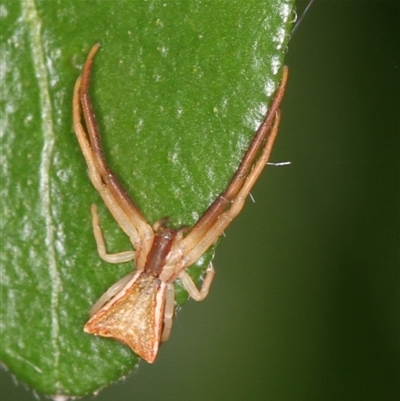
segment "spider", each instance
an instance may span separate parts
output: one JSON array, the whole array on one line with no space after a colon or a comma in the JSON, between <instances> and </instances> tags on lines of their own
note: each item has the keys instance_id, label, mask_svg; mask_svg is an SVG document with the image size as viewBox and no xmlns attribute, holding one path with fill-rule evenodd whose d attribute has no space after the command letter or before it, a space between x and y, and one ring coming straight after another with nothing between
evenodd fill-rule
<instances>
[{"instance_id":1,"label":"spider","mask_svg":"<svg viewBox=\"0 0 400 401\"><path fill-rule=\"evenodd\" d=\"M188 267L195 263L210 246L214 243L242 208L246 198L258 178L269 158L273 144L277 134L280 117L279 106L283 97L289 69L284 66L282 80L266 116L256 133L239 166L226 189L217 197L192 228L175 230L169 227L166 219L161 219L151 226L123 188L114 174L108 167L103 151L98 127L89 94L90 76L94 57L100 46L97 42L89 52L81 74L75 84L73 98L73 125L81 149L87 164L90 179L117 223L130 239L134 250L111 254L107 253L96 207L93 203L91 209L93 230L99 256L108 263L121 263L134 260L136 269L112 286L107 291L95 304L90 312L91 317L84 327L84 331L91 334L114 338L130 347L134 352L149 363L154 363L160 343L168 339L172 325L175 306L174 281L180 279L185 289L194 300L201 301L207 296L215 273L211 262L208 267L200 289L199 290L186 271Z\"/></svg>"}]
</instances>

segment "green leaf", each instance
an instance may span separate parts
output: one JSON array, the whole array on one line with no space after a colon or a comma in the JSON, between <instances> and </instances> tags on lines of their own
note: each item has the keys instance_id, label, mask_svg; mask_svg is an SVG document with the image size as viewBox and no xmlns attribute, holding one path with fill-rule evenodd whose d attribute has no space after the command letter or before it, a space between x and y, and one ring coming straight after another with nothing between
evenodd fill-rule
<instances>
[{"instance_id":1,"label":"green leaf","mask_svg":"<svg viewBox=\"0 0 400 401\"><path fill-rule=\"evenodd\" d=\"M2 199L1 344L2 361L18 379L46 394L81 395L93 392L113 382L130 371L139 360L129 349L115 341L85 334L82 330L91 306L108 287L133 268L131 264L116 266L101 261L97 254L91 228L89 206L94 202L98 205L109 252L131 249L130 244L111 217L88 179L85 163L72 129L71 105L73 86L91 45L100 40L101 48L95 60L91 91L102 134L107 160L150 223L168 215L173 226L191 226L228 183L263 116L279 80L293 15L293 0L211 1L199 0L127 1L5 0L0 8L2 93L1 102L2 163L1 188ZM212 248L190 271L195 280L199 278L214 253ZM177 301L180 306L188 297L178 286Z\"/></svg>"}]
</instances>

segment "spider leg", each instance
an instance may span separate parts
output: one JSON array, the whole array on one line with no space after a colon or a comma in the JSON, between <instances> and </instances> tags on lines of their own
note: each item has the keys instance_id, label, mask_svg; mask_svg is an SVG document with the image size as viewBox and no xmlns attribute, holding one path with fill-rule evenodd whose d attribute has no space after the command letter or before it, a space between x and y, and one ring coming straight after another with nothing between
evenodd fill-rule
<instances>
[{"instance_id":1,"label":"spider leg","mask_svg":"<svg viewBox=\"0 0 400 401\"><path fill-rule=\"evenodd\" d=\"M76 134L87 163L91 180L117 222L129 237L136 250L141 246L142 250L139 254L138 265L144 265L146 256L151 246L153 235L153 231L150 225L146 221L139 210L130 198L112 171L108 168L103 151L98 127L90 98L88 92L90 80L90 75L93 62L93 58L99 48L99 44L95 44L92 48L85 63L82 74L77 80L74 91L73 110L74 126ZM81 122L81 114L82 112L87 130L86 133Z\"/></svg>"},{"instance_id":2,"label":"spider leg","mask_svg":"<svg viewBox=\"0 0 400 401\"><path fill-rule=\"evenodd\" d=\"M184 287L189 294L191 298L192 298L196 301L200 301L204 300L207 296L212 282L214 278L215 272L214 268L212 263L210 263L206 271L206 275L201 287L199 290L188 273L183 269L179 275L179 277L181 280Z\"/></svg>"},{"instance_id":3,"label":"spider leg","mask_svg":"<svg viewBox=\"0 0 400 401\"><path fill-rule=\"evenodd\" d=\"M152 236L153 232L151 228L139 210L124 189L112 171L108 168L101 143L101 140L95 115L89 94L90 77L93 63L93 59L101 44L97 43L91 49L83 67L81 83L79 91L80 102L89 137L90 144L93 151L94 158L94 162L97 166L101 177L105 185L109 186L110 190L126 214L129 219L137 229L141 237Z\"/></svg>"},{"instance_id":4,"label":"spider leg","mask_svg":"<svg viewBox=\"0 0 400 401\"><path fill-rule=\"evenodd\" d=\"M106 248L103 234L100 226L98 213L97 212L97 208L95 204L92 204L91 207L92 219L92 223L93 231L96 242L98 253L101 258L105 261L109 263L122 263L130 261L134 259L135 255L135 251L129 251L121 252L113 254L109 254L106 252Z\"/></svg>"},{"instance_id":5,"label":"spider leg","mask_svg":"<svg viewBox=\"0 0 400 401\"><path fill-rule=\"evenodd\" d=\"M133 277L136 273L136 271L132 271L121 279L119 280L110 287L98 300L92 307L89 312L90 316L91 317L101 309L107 302L121 291L125 286Z\"/></svg>"},{"instance_id":6,"label":"spider leg","mask_svg":"<svg viewBox=\"0 0 400 401\"><path fill-rule=\"evenodd\" d=\"M101 196L107 207L123 230L130 238L133 244L137 244L140 242L140 238L136 229L126 217L125 213L119 205L114 196L110 191L108 186L104 185L96 165L92 149L89 143L84 129L81 123L80 118L79 90L80 86L81 77L79 77L75 85L73 103L73 119L74 129L80 146L88 167L88 172L92 183Z\"/></svg>"},{"instance_id":7,"label":"spider leg","mask_svg":"<svg viewBox=\"0 0 400 401\"><path fill-rule=\"evenodd\" d=\"M164 316L164 324L162 333L161 338L161 342L166 342L169 338L170 334L173 323L173 319L175 310L175 292L173 283L168 283L166 290L166 298Z\"/></svg>"},{"instance_id":8,"label":"spider leg","mask_svg":"<svg viewBox=\"0 0 400 401\"><path fill-rule=\"evenodd\" d=\"M263 149L263 151L247 178L244 182L237 195L233 200L229 209L221 214L211 227L210 226L200 239L196 238L196 243L192 246L190 251L186 255L184 259L184 266L180 267L183 268L187 267L194 263L216 240L223 232L230 223L239 213L242 209L248 195L264 168L269 158L278 130L280 119L280 113L279 109L276 113L274 124L267 138L267 141ZM187 240L190 241L191 234L189 234L183 241Z\"/></svg>"},{"instance_id":9,"label":"spider leg","mask_svg":"<svg viewBox=\"0 0 400 401\"><path fill-rule=\"evenodd\" d=\"M209 290L215 274L215 270L211 262L206 271L206 276L203 282L200 291L197 287L191 278L186 272L187 271L182 271L179 276L185 289L189 293L190 297L197 301L201 301L205 299L209 292ZM167 284L166 295L166 299L164 317L164 324L161 339L162 342L166 342L169 338L172 326L175 309L175 293L174 286L173 282Z\"/></svg>"},{"instance_id":10,"label":"spider leg","mask_svg":"<svg viewBox=\"0 0 400 401\"><path fill-rule=\"evenodd\" d=\"M283 97L287 81L288 73L288 68L284 66L281 82L275 96L264 120L255 135L238 168L225 191L219 195L213 203L200 218L186 237L182 241L181 247L185 255L201 241L203 241L206 234L213 226L217 224L221 216L229 207L250 177L255 174L255 168L251 168L264 143L264 150L261 169L256 178L257 179L268 160L276 134L271 136L271 127L278 122L276 116ZM224 230L217 230L221 232L212 240L210 246ZM201 249L205 248L201 245ZM266 158L265 164L263 161Z\"/></svg>"}]
</instances>

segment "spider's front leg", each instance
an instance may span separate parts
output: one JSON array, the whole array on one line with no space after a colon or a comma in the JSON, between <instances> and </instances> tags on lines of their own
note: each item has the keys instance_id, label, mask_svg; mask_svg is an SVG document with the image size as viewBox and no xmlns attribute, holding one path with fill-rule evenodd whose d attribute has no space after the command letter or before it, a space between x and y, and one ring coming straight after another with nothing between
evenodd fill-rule
<instances>
[{"instance_id":1,"label":"spider's front leg","mask_svg":"<svg viewBox=\"0 0 400 401\"><path fill-rule=\"evenodd\" d=\"M283 97L286 85L288 74L288 69L284 66L282 78L280 85L264 120L256 133L237 170L225 191L220 194L209 208L204 213L189 233L181 242L180 246L181 252L185 255L179 267L182 271L196 261L218 238L230 223L238 214L241 210L250 191L263 170L268 161L277 135L280 119L280 114L279 107ZM257 157L261 149L261 156Z\"/></svg>"},{"instance_id":2,"label":"spider's front leg","mask_svg":"<svg viewBox=\"0 0 400 401\"><path fill-rule=\"evenodd\" d=\"M129 237L135 249L141 248L142 252L137 257L137 265L144 266L147 254L150 250L154 234L152 229L143 216L140 211L124 189L115 175L109 168L105 159L98 126L89 93L89 89L92 66L94 57L100 46L98 43L92 47L86 60L81 75L77 80L75 85L73 101L73 118L75 131L80 145L88 166L90 179L111 213L121 228ZM86 129L83 127L82 114Z\"/></svg>"},{"instance_id":3,"label":"spider's front leg","mask_svg":"<svg viewBox=\"0 0 400 401\"><path fill-rule=\"evenodd\" d=\"M240 189L234 199L230 200L229 208L221 214L215 217L214 224L206 230L202 230L200 238L196 238L196 241L192 241L191 232L183 241L187 241L191 248L184 258L185 264L183 268L187 267L194 263L218 238L228 226L231 222L239 213L243 207L246 199L251 190L264 168L269 158L278 130L280 119L280 112L277 110L273 126L269 134L261 155L247 177L242 184Z\"/></svg>"},{"instance_id":4,"label":"spider's front leg","mask_svg":"<svg viewBox=\"0 0 400 401\"><path fill-rule=\"evenodd\" d=\"M266 115L264 120L258 129L253 138L239 166L225 190L221 193L204 213L191 230L187 237L183 239L181 247L186 256L194 247L205 248L199 243L204 242L204 236L216 226L220 216L228 210L241 190L244 184L253 173L252 168L262 148L263 158L266 160L261 169L264 168L268 160L276 135L276 131L273 136L274 128L277 124L277 120L276 116L283 98L286 86L288 75L288 68L285 66L282 73L282 79ZM198 257L191 257L191 263L194 263L201 254L200 251ZM210 244L216 241L217 237ZM207 249L206 247L203 252Z\"/></svg>"}]
</instances>

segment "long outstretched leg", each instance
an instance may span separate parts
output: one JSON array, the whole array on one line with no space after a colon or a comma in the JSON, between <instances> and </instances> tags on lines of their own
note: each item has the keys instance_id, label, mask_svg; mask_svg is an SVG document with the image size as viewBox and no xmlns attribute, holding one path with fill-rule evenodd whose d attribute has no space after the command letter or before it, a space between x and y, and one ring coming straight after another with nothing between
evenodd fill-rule
<instances>
[{"instance_id":1,"label":"long outstretched leg","mask_svg":"<svg viewBox=\"0 0 400 401\"><path fill-rule=\"evenodd\" d=\"M223 232L233 219L241 210L249 193L263 170L269 158L278 130L280 119L280 112L277 110L275 121L267 140L262 154L257 161L247 178L244 182L237 195L232 201L229 209L221 214L214 222L214 224L201 234L203 234L201 238L196 237L196 243L187 245L192 249L185 255L183 268L188 267L196 261L216 240ZM191 235L190 232L184 240L191 241Z\"/></svg>"},{"instance_id":2,"label":"long outstretched leg","mask_svg":"<svg viewBox=\"0 0 400 401\"><path fill-rule=\"evenodd\" d=\"M90 82L90 75L94 57L100 45L96 43L89 53L83 69L82 76L78 78L75 86L73 107L74 109L74 125L77 136L89 168L89 174L93 183L105 202L110 211L122 228L130 237L133 244L136 248L140 244L142 251L139 255L138 265L144 265L144 258L151 246L153 231L151 227L146 221L139 210L123 188L114 174L108 167L104 156L98 127L88 91ZM81 123L81 106L87 130L87 134Z\"/></svg>"},{"instance_id":3,"label":"long outstretched leg","mask_svg":"<svg viewBox=\"0 0 400 401\"><path fill-rule=\"evenodd\" d=\"M211 206L205 212L182 242L182 248L185 253L189 253L190 249L195 248L199 242L204 241L204 237L216 223L227 209L231 208L231 204L246 182L256 171L255 167L251 170L253 164L259 152L265 141L264 149L262 159L256 162L261 165L261 171L259 171L257 177L261 172L268 160L276 136L279 120L277 113L284 94L288 75L288 68L284 66L281 82L273 101L264 120L253 139L235 174L224 192L218 196ZM204 245L199 247L203 249ZM210 245L215 241L215 238ZM199 253L195 251L194 254Z\"/></svg>"},{"instance_id":4,"label":"long outstretched leg","mask_svg":"<svg viewBox=\"0 0 400 401\"><path fill-rule=\"evenodd\" d=\"M75 85L73 100L73 117L74 129L80 146L88 167L88 171L91 181L115 219L123 230L129 237L134 246L140 244L141 240L135 227L126 216L125 211L120 206L113 193L110 191L108 186L104 184L98 170L94 155L91 146L87 139L86 133L81 123L80 118L79 89L80 87L81 77L79 77Z\"/></svg>"},{"instance_id":5,"label":"long outstretched leg","mask_svg":"<svg viewBox=\"0 0 400 401\"><path fill-rule=\"evenodd\" d=\"M91 71L93 63L93 59L100 46L97 42L92 48L83 67L81 84L79 92L80 101L88 133L89 140L92 148L95 161L104 184L109 186L110 190L114 195L129 218L142 236L143 237L149 234L149 226L139 210L124 189L112 171L108 167L105 159L98 127L89 94L89 88Z\"/></svg>"}]
</instances>

